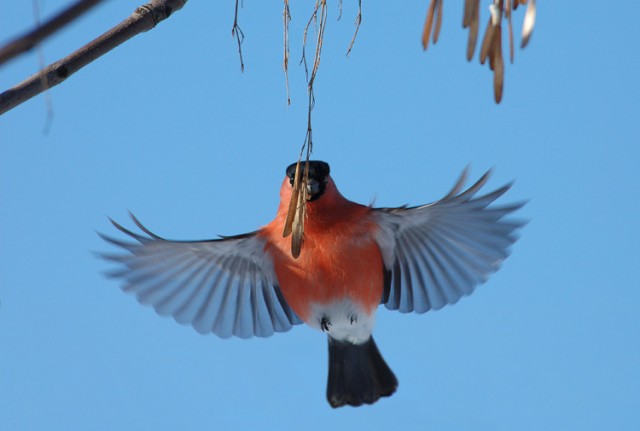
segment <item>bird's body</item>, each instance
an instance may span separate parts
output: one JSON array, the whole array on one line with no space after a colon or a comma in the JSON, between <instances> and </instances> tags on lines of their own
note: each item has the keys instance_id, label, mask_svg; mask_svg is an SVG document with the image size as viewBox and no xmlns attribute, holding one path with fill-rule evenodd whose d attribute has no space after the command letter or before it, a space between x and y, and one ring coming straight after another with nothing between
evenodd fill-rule
<instances>
[{"instance_id":1,"label":"bird's body","mask_svg":"<svg viewBox=\"0 0 640 431\"><path fill-rule=\"evenodd\" d=\"M110 275L124 279L124 290L135 294L140 303L152 305L158 313L172 315L178 322L191 324L198 332L246 338L254 335L264 337L289 330L293 325L303 322L326 333L329 339L329 371L327 398L331 406L370 404L396 391L397 379L380 354L371 336L379 303L393 310L421 313L455 303L499 268L516 238L514 233L523 223L502 219L523 204L494 207L488 206L509 189L509 185L483 196L474 196L488 179L488 173L466 191L461 192L466 171L447 196L435 203L416 207L376 208L351 202L341 195L329 173L329 164L312 160L305 183L306 211L301 246L283 235L294 188L295 165L290 165L281 188L279 209L272 222L253 233L205 241L170 241L155 235L133 218L144 235L137 234L113 222L116 227L137 241L127 242L104 236L106 240L126 250L126 254L102 254L121 266Z\"/></svg>"},{"instance_id":2,"label":"bird's body","mask_svg":"<svg viewBox=\"0 0 640 431\"><path fill-rule=\"evenodd\" d=\"M308 325L327 333L329 340L329 373L327 396L331 406L371 404L381 397L391 395L397 388L397 379L380 354L371 337L377 309L383 292L383 260L375 238L377 227L370 208L347 200L338 191L332 179L329 179L322 198L308 204L303 247L299 256L295 259L291 253L291 240L282 235L292 192L287 178L282 184L280 205L275 219L257 233L265 238L265 252L272 258L276 276L285 299L294 312Z\"/></svg>"},{"instance_id":3,"label":"bird's body","mask_svg":"<svg viewBox=\"0 0 640 431\"><path fill-rule=\"evenodd\" d=\"M372 326L373 315L379 304L383 289L383 267L382 258L375 239L376 226L371 217L371 208L347 200L338 191L332 180L327 184L326 196L308 205L303 250L298 258L292 258L290 240L282 236L288 203L291 197L291 190L286 179L281 190L281 202L276 218L257 233L266 239L265 251L271 256L278 281L287 303L304 322L313 327L328 332L341 341L365 342L369 336ZM355 327L351 333L346 328ZM346 327L340 322L349 322ZM368 326L368 331L359 329ZM323 318L327 324L322 325Z\"/></svg>"}]
</instances>

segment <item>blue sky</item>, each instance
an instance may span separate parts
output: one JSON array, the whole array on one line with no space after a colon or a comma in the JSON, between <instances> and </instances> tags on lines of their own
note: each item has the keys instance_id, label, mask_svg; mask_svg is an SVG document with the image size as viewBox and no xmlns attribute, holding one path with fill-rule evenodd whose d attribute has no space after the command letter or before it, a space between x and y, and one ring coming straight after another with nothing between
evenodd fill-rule
<instances>
[{"instance_id":1,"label":"blue sky","mask_svg":"<svg viewBox=\"0 0 640 431\"><path fill-rule=\"evenodd\" d=\"M424 54L419 43L427 2L364 2L363 22L351 58L345 58L358 2L345 0L342 20L337 22L337 2L331 2L322 62L317 80L314 118L315 157L329 162L339 190L351 200L383 206L426 203L442 197L468 163L474 178L495 166L489 188L517 180L502 202L531 199L518 216L531 220L502 269L472 295L452 307L421 315L406 315L380 308L375 331L376 343L401 382L397 394L370 407L332 410L325 401L327 357L325 336L303 326L267 339L225 340L199 334L141 306L100 273L110 266L91 253L110 249L94 232L114 233L109 216L131 227L126 210L134 212L152 231L175 239L202 239L251 231L273 219L285 167L297 157L307 127L304 70L298 66L303 28L311 7L298 1L292 4L290 85L293 104L287 108L282 67L282 2L245 1L239 20L246 37L243 47L246 70L240 74L236 45L230 34L234 2L192 1L169 20L106 55L49 92L55 113L48 135L42 133L46 120L45 98L40 96L0 117L0 428L9 430L344 429L401 426L442 430L632 430L639 429L640 373L638 253L640 98L637 26L638 2L608 8L595 2L538 2L538 20L529 48L516 51L515 65L507 65L503 103L494 105L489 70L465 59L466 32L461 29L462 1L446 1L441 40ZM134 1L108 2L42 45L45 61L53 62L123 19L139 4ZM31 2L6 2L0 17L1 40L32 26ZM38 70L38 56L32 52L0 68L0 87L6 89ZM44 3L45 16L59 8L59 2ZM483 5L482 29L488 15Z\"/></svg>"}]
</instances>

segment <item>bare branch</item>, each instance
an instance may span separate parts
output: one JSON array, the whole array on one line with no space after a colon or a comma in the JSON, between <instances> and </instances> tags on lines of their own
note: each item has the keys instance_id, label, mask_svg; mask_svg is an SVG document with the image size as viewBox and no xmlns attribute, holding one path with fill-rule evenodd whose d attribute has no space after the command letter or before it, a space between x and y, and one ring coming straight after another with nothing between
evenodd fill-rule
<instances>
[{"instance_id":1,"label":"bare branch","mask_svg":"<svg viewBox=\"0 0 640 431\"><path fill-rule=\"evenodd\" d=\"M41 25L8 43L4 47L0 48L0 65L6 62L12 58L31 49L36 45L77 18L104 0L79 0Z\"/></svg>"},{"instance_id":2,"label":"bare branch","mask_svg":"<svg viewBox=\"0 0 640 431\"><path fill-rule=\"evenodd\" d=\"M152 29L160 22L166 19L175 11L181 10L188 0L150 0L147 4L140 6L125 20L105 33L68 56L48 66L38 73L12 88L0 94L0 115L28 100L47 89L59 84L74 73L131 38L139 34Z\"/></svg>"}]
</instances>

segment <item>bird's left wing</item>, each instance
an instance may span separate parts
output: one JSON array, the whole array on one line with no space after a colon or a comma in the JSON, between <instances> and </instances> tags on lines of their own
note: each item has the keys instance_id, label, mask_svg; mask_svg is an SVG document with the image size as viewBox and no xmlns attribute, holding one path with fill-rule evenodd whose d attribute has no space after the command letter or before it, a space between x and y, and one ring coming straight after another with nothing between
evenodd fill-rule
<instances>
[{"instance_id":1,"label":"bird's left wing","mask_svg":"<svg viewBox=\"0 0 640 431\"><path fill-rule=\"evenodd\" d=\"M502 261L508 256L509 248L516 240L516 230L523 226L523 222L503 218L525 204L519 203L496 207L488 206L510 189L510 184L482 196L475 196L488 179L490 172L485 173L475 184L465 191L461 192L467 173L466 169L449 194L435 203L416 207L384 208L373 208L373 215L379 227L376 239L382 253L385 267L385 285L381 302L389 309L421 313L455 303L463 296L470 294L477 285L484 282L493 272L497 271Z\"/></svg>"},{"instance_id":2,"label":"bird's left wing","mask_svg":"<svg viewBox=\"0 0 640 431\"><path fill-rule=\"evenodd\" d=\"M265 240L255 232L237 236L205 241L173 241L162 238L149 231L132 215L133 220L143 234L132 232L112 220L113 225L135 241L124 241L100 234L107 241L121 248L124 253L113 254L101 252L100 256L119 265L117 269L110 271L106 275L124 280L123 290L134 294L140 303L149 304L161 315L171 315L179 323L190 324L200 333L212 332L223 338L234 336L248 338L252 336L267 337L276 332L284 332L301 322L286 302L278 285L271 260L264 250Z\"/></svg>"}]
</instances>

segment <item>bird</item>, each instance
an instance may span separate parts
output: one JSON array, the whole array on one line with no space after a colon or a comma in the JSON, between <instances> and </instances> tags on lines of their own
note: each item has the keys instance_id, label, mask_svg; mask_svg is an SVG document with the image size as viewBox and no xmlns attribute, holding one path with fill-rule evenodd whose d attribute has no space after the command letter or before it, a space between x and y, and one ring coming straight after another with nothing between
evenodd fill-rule
<instances>
[{"instance_id":1,"label":"bird","mask_svg":"<svg viewBox=\"0 0 640 431\"><path fill-rule=\"evenodd\" d=\"M285 332L302 323L325 333L328 339L329 362L326 396L331 407L356 406L373 403L396 392L398 380L382 356L372 336L376 313L380 305L405 313L425 313L457 302L499 269L525 222L508 216L523 206L525 202L496 206L492 204L511 188L512 182L484 195L477 194L489 179L491 171L486 172L475 184L463 191L468 171L467 167L447 195L433 203L417 206L375 207L350 201L340 193L330 173L330 165L324 161L306 160L304 233L298 256L293 256L291 240L283 235L299 163L288 165L280 191L280 203L274 220L254 232L199 241L180 241L165 239L148 230L134 215L130 215L139 232L130 230L110 219L111 223L128 238L122 239L99 233L102 238L118 248L117 252L99 253L115 266L106 275L122 280L122 290L134 295L141 304L151 305L159 315L171 315L178 323L191 325L199 334L213 333L220 337L268 337L277 332Z\"/></svg>"}]
</instances>

